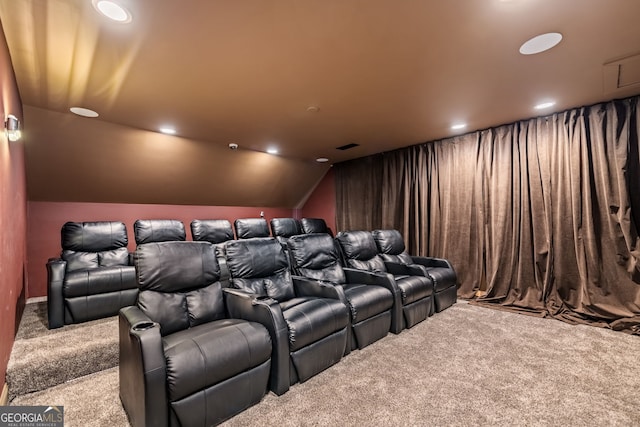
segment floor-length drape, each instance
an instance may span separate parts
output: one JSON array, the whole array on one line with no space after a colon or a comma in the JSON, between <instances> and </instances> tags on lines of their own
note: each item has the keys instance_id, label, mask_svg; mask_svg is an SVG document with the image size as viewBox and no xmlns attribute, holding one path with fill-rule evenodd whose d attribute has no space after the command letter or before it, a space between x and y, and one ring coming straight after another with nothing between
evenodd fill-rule
<instances>
[{"instance_id":1,"label":"floor-length drape","mask_svg":"<svg viewBox=\"0 0 640 427\"><path fill-rule=\"evenodd\" d=\"M460 280L459 296L506 307L551 315L568 321L589 322L640 332L640 246L637 227L640 214L640 158L638 152L639 98L635 97L577 109L416 146L336 165L337 229L397 228L402 233L410 253L448 258L453 263Z\"/></svg>"}]
</instances>

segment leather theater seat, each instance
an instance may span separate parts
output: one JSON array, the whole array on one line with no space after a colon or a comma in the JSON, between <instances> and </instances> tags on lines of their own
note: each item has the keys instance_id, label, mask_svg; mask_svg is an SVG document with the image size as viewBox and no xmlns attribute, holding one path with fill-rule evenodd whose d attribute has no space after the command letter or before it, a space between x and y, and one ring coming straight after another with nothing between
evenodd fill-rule
<instances>
[{"instance_id":1,"label":"leather theater seat","mask_svg":"<svg viewBox=\"0 0 640 427\"><path fill-rule=\"evenodd\" d=\"M225 250L228 265L231 275L231 289L225 289L227 305L232 316L262 323L270 332L274 348L272 357L271 390L279 395L285 393L293 383L304 381L341 360L345 350L349 325L349 309L337 298L325 297L323 286L319 283L306 281L301 283L291 277L288 260L282 245L273 238L255 238L227 242Z\"/></svg>"},{"instance_id":2,"label":"leather theater seat","mask_svg":"<svg viewBox=\"0 0 640 427\"><path fill-rule=\"evenodd\" d=\"M300 221L301 229L304 234L319 233L324 233L332 235L331 230L327 226L325 221L321 218L302 218Z\"/></svg>"},{"instance_id":3,"label":"leather theater seat","mask_svg":"<svg viewBox=\"0 0 640 427\"><path fill-rule=\"evenodd\" d=\"M363 348L387 335L391 327L392 310L394 302L393 285L387 277L350 269L344 269L340 263L340 257L333 238L327 234L304 234L291 237L288 242L289 250L291 257L292 268L296 274L314 280L319 280L335 288L335 292L350 309L352 330L348 351L357 348Z\"/></svg>"},{"instance_id":4,"label":"leather theater seat","mask_svg":"<svg viewBox=\"0 0 640 427\"><path fill-rule=\"evenodd\" d=\"M423 275L422 269L416 266L384 262L379 255L375 242L371 233L364 231L349 231L339 233L336 239L339 244L347 266L360 270L376 272L385 274L389 273L400 291L402 312L402 328L409 328L424 320L433 313L433 284L431 279Z\"/></svg>"},{"instance_id":5,"label":"leather theater seat","mask_svg":"<svg viewBox=\"0 0 640 427\"><path fill-rule=\"evenodd\" d=\"M244 239L264 237L270 237L268 222L263 218L243 218L234 220L234 226L237 239Z\"/></svg>"},{"instance_id":6,"label":"leather theater seat","mask_svg":"<svg viewBox=\"0 0 640 427\"><path fill-rule=\"evenodd\" d=\"M422 273L432 279L434 286L434 304L436 312L440 312L454 304L457 300L457 276L452 266L448 260L439 258L412 256L405 251L405 245L402 236L398 230L376 230L372 232L379 254L385 262L391 262L408 265L412 264L420 266Z\"/></svg>"},{"instance_id":7,"label":"leather theater seat","mask_svg":"<svg viewBox=\"0 0 640 427\"><path fill-rule=\"evenodd\" d=\"M122 308L119 318L120 352L119 376L120 380L120 398L133 426L206 426L218 424L261 400L267 391L272 351L270 334L261 324L226 317L223 294L219 280L219 270L213 245L207 242L163 242L139 245L135 253L136 275L140 292L137 306Z\"/></svg>"},{"instance_id":8,"label":"leather theater seat","mask_svg":"<svg viewBox=\"0 0 640 427\"><path fill-rule=\"evenodd\" d=\"M50 329L61 327L66 324L77 323L117 315L120 308L134 304L138 293L135 278L135 269L130 263L129 253L127 249L128 240L125 224L121 222L67 222L62 228L61 233L63 250L60 258L50 259L47 264L48 280L48 325Z\"/></svg>"}]
</instances>

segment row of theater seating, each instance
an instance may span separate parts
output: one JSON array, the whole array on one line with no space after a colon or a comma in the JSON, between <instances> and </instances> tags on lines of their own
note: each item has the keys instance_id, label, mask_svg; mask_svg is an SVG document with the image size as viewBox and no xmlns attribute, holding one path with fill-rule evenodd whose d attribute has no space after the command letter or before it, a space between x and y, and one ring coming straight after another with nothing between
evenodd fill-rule
<instances>
[{"instance_id":1,"label":"row of theater seating","mask_svg":"<svg viewBox=\"0 0 640 427\"><path fill-rule=\"evenodd\" d=\"M406 255L400 233L394 230L380 230L372 233L364 231L341 232L335 239L327 233L297 234L280 240L270 237L229 240L222 245L206 241L166 241L139 244L134 254L135 275L139 293L135 305L120 310L120 398L133 426L214 425L260 401L268 389L281 396L293 384L304 381L336 363L353 350L363 348L391 332L398 333L426 319L434 310L439 311L455 303L456 274L446 261ZM221 284L221 262L227 266L229 288Z\"/></svg>"},{"instance_id":2,"label":"row of theater seating","mask_svg":"<svg viewBox=\"0 0 640 427\"><path fill-rule=\"evenodd\" d=\"M47 263L48 281L48 325L50 329L62 327L66 324L78 323L116 315L119 309L134 304L138 292L135 280L133 264L127 248L128 238L125 224L121 222L69 222L63 225L61 232L62 253L59 257L49 259ZM134 224L134 236L137 245L150 242L173 241L184 241L187 237L184 224L177 220L137 220ZM193 240L202 240L217 244L234 239L234 231L229 220L196 220L190 224ZM324 220L316 218L304 218L298 221L291 218L277 219L271 221L274 236L321 232L330 232ZM268 224L264 218L236 219L234 226L238 239L270 236ZM223 282L228 276L223 264ZM285 226L291 224L293 220L294 228Z\"/></svg>"}]
</instances>

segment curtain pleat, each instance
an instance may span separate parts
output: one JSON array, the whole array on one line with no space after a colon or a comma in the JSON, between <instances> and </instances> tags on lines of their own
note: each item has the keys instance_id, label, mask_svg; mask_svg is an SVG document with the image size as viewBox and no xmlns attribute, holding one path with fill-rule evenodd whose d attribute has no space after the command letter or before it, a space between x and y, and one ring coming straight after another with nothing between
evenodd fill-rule
<instances>
[{"instance_id":1,"label":"curtain pleat","mask_svg":"<svg viewBox=\"0 0 640 427\"><path fill-rule=\"evenodd\" d=\"M640 243L637 226L640 219L640 166L638 97L577 109L385 153L336 165L337 229L359 229L396 228L402 233L409 253L447 258L454 264L460 281L459 296L506 308L546 314L571 322L586 322L640 333Z\"/></svg>"}]
</instances>

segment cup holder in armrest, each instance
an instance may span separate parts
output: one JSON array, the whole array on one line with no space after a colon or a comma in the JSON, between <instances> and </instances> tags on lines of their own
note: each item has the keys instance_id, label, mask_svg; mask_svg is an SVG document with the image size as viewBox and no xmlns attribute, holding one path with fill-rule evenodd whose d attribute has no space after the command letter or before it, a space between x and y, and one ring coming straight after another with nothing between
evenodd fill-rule
<instances>
[{"instance_id":1,"label":"cup holder in armrest","mask_svg":"<svg viewBox=\"0 0 640 427\"><path fill-rule=\"evenodd\" d=\"M135 325L134 325L132 329L135 331L144 331L152 328L156 325L155 324L154 322L141 322Z\"/></svg>"},{"instance_id":2,"label":"cup holder in armrest","mask_svg":"<svg viewBox=\"0 0 640 427\"><path fill-rule=\"evenodd\" d=\"M271 297L267 295L262 295L264 296L257 296L255 299L259 301L269 300L273 299Z\"/></svg>"}]
</instances>

